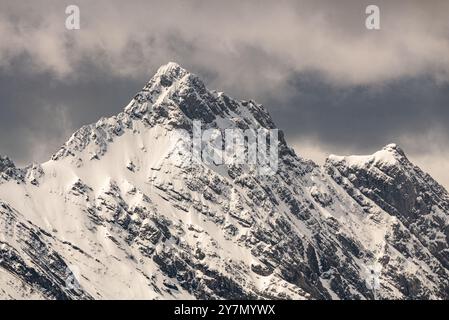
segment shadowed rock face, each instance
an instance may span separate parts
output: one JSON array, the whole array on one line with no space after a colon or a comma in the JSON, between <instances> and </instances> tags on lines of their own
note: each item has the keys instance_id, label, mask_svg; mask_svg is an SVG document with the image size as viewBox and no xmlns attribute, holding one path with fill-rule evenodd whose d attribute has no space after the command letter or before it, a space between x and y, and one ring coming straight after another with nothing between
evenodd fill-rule
<instances>
[{"instance_id":1,"label":"shadowed rock face","mask_svg":"<svg viewBox=\"0 0 449 320\"><path fill-rule=\"evenodd\" d=\"M153 298L162 299L198 298L202 299L371 299L375 296L386 299L448 299L448 193L430 177L408 161L403 151L393 144L370 156L354 157L330 157L324 168L300 157L288 146L281 131L279 138L279 165L276 174L268 176L259 175L246 164L216 165L184 161L173 140L179 128L191 131L193 120L200 120L204 128L274 129L276 125L262 106L253 101L238 101L222 93L208 90L202 81L175 63L170 63L161 68L120 114L83 127L46 163L18 169L5 158L0 158L0 215L0 273L0 297L17 298L36 295L40 298L55 299ZM73 266L77 267L76 286L67 286L67 272ZM374 276L378 286L374 288L366 283ZM8 170L15 175L4 175Z\"/></svg>"},{"instance_id":2,"label":"shadowed rock face","mask_svg":"<svg viewBox=\"0 0 449 320\"><path fill-rule=\"evenodd\" d=\"M6 176L13 177L17 170L14 163L7 157L0 156L0 174L4 174Z\"/></svg>"},{"instance_id":3,"label":"shadowed rock face","mask_svg":"<svg viewBox=\"0 0 449 320\"><path fill-rule=\"evenodd\" d=\"M390 156L389 161L383 161L375 156L356 159L349 157L330 157L326 163L327 172L341 185L353 195L355 188L384 210L401 221L410 231L439 261L445 268L449 268L449 242L448 231L449 193L430 176L409 161L403 151L397 145L388 145L381 152Z\"/></svg>"},{"instance_id":4,"label":"shadowed rock face","mask_svg":"<svg viewBox=\"0 0 449 320\"><path fill-rule=\"evenodd\" d=\"M11 160L7 157L0 156L0 180L2 179L7 180L11 179L18 180L23 180L26 172L26 170L16 168L16 167L12 160Z\"/></svg>"},{"instance_id":5,"label":"shadowed rock face","mask_svg":"<svg viewBox=\"0 0 449 320\"><path fill-rule=\"evenodd\" d=\"M85 292L79 287L75 285L77 280L73 278L69 267L61 256L52 247L51 243L55 238L51 235L28 221L19 222L20 219L11 207L0 201L0 225L2 228L2 237L0 237L0 267L14 277L17 284L26 290L35 291L38 297L42 298L63 300L74 299L91 299L90 295ZM13 246L6 241L15 238L21 242L21 246ZM71 278L73 282L71 287L67 288L67 284ZM8 288L1 288L0 290L4 290ZM8 298L7 294L4 298Z\"/></svg>"},{"instance_id":6,"label":"shadowed rock face","mask_svg":"<svg viewBox=\"0 0 449 320\"><path fill-rule=\"evenodd\" d=\"M345 160L339 161L328 160L326 166L336 168L342 176L349 178L352 184L385 210L409 223L431 212L434 205L440 207L443 211L447 212L449 208L449 198L446 190L428 175L412 164L407 158L402 150L396 146L389 145L382 150L389 153L397 160L394 164L382 162L367 162L362 166L350 166Z\"/></svg>"},{"instance_id":7,"label":"shadowed rock face","mask_svg":"<svg viewBox=\"0 0 449 320\"><path fill-rule=\"evenodd\" d=\"M7 157L0 156L0 172L4 172L6 170L10 168L15 168L15 166L13 162Z\"/></svg>"}]
</instances>

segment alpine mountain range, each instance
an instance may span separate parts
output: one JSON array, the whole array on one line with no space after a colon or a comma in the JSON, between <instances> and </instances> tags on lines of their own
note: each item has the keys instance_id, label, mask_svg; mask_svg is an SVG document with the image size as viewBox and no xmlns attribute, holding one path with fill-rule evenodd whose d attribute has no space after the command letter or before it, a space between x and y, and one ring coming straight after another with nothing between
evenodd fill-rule
<instances>
[{"instance_id":1,"label":"alpine mountain range","mask_svg":"<svg viewBox=\"0 0 449 320\"><path fill-rule=\"evenodd\" d=\"M200 78L172 62L159 68L156 74L119 114L82 127L45 163L19 168L7 157L0 157L0 299L438 299L449 299L449 194L438 182L409 161L404 151L394 143L368 156L329 156L324 165L320 166L296 154L279 130L277 172L271 175L261 175L245 164L216 165L212 163L188 162L179 152L179 131L191 131L193 121L201 121L203 127L211 129L277 129L268 112L253 100L238 101L223 93L207 89Z\"/></svg>"}]
</instances>

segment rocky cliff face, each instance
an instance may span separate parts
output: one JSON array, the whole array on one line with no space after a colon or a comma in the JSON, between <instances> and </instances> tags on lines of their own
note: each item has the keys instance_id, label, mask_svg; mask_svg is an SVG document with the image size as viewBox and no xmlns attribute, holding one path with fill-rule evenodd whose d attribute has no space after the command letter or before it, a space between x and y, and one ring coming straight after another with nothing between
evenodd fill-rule
<instances>
[{"instance_id":1,"label":"rocky cliff face","mask_svg":"<svg viewBox=\"0 0 449 320\"><path fill-rule=\"evenodd\" d=\"M8 159L0 158L0 298L99 299L116 298L172 299L179 298L215 299L249 298L312 299L372 299L449 298L448 237L448 193L431 178L410 163L398 147L391 145L370 157L330 157L323 168L298 156L288 146L281 131L275 146L279 157L276 174L262 175L253 166L236 161L225 164L191 161L182 132L193 133L194 121L199 121L204 129L272 130L275 125L263 107L253 101L238 101L220 92L208 90L200 79L173 62L161 68L120 114L81 128L48 162L18 170Z\"/></svg>"},{"instance_id":2,"label":"rocky cliff face","mask_svg":"<svg viewBox=\"0 0 449 320\"><path fill-rule=\"evenodd\" d=\"M327 171L348 193L353 194L359 192L371 200L386 212L395 217L408 229L411 234L428 253L422 256L427 258L429 254L438 259L439 265L435 270L440 273L449 266L448 227L449 198L446 190L427 174L410 162L403 151L397 145L391 144L372 156L364 156L340 157L332 156L328 159L326 165ZM406 236L398 229L393 233L394 247L399 250L410 254L410 250L417 250L406 245L411 236ZM409 281L404 280L407 291L410 283L407 283L414 277L408 277ZM447 281L443 288L448 292Z\"/></svg>"}]
</instances>

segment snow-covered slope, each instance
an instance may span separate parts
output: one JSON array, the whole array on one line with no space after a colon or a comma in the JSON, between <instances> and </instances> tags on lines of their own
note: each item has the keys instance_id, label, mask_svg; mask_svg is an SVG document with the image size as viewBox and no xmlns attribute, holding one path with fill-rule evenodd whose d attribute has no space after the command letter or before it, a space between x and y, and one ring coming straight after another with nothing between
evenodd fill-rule
<instances>
[{"instance_id":1,"label":"snow-covered slope","mask_svg":"<svg viewBox=\"0 0 449 320\"><path fill-rule=\"evenodd\" d=\"M201 121L203 129L274 129L275 125L264 108L253 101L237 101L222 93L208 90L200 79L172 62L161 68L120 114L80 128L48 162L19 169L7 158L0 158L0 293L1 298L88 299L127 298L159 299L194 298L371 299L375 296L383 298L449 298L448 235L448 194L442 187L408 161L400 149L391 145L370 157L330 157L324 168L299 157L289 148L280 131L278 147L279 161L276 175L261 175L251 166L237 163L222 165L189 161L182 132L192 132L193 120Z\"/></svg>"}]
</instances>

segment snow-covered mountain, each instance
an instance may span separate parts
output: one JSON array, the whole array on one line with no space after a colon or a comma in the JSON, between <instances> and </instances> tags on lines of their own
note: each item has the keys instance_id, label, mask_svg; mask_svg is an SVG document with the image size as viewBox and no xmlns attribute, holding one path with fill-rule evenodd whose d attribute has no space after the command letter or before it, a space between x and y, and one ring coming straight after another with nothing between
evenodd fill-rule
<instances>
[{"instance_id":1,"label":"snow-covered mountain","mask_svg":"<svg viewBox=\"0 0 449 320\"><path fill-rule=\"evenodd\" d=\"M219 164L189 161L179 147L187 147L180 132L192 132L193 120L200 121L204 129L276 129L274 123L263 107L253 101L238 101L220 92L208 90L200 79L173 62L161 67L148 83L117 116L102 119L77 131L48 162L18 168L7 158L0 156L0 298L89 299L128 298L157 299L231 299L235 298L326 299L449 299L449 194L438 183L411 163L399 147L390 145L370 156L329 157L323 167L300 157L287 145L281 131L277 147L279 159L275 175L260 175L251 166L237 163Z\"/></svg>"}]
</instances>

